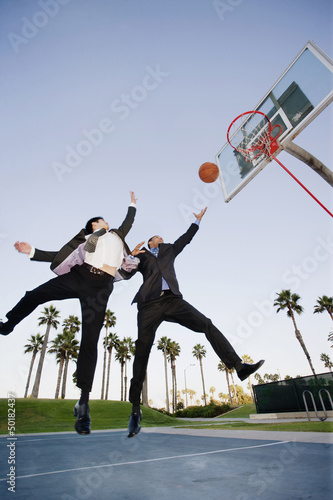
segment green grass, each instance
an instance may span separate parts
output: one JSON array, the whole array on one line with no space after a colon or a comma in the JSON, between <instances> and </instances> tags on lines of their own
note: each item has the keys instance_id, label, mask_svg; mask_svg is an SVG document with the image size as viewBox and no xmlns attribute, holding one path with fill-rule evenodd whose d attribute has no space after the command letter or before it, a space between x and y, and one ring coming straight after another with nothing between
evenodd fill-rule
<instances>
[{"instance_id":1,"label":"green grass","mask_svg":"<svg viewBox=\"0 0 333 500\"><path fill-rule=\"evenodd\" d=\"M251 414L257 414L255 404L246 404L236 409L222 415L217 418L249 418L250 413Z\"/></svg>"},{"instance_id":2,"label":"green grass","mask_svg":"<svg viewBox=\"0 0 333 500\"><path fill-rule=\"evenodd\" d=\"M311 421L305 422L297 422L275 423L256 423L238 422L234 422L223 424L213 424L195 425L185 426L185 428L206 429L233 430L248 430L271 431L298 432L333 432L333 422Z\"/></svg>"},{"instance_id":3,"label":"green grass","mask_svg":"<svg viewBox=\"0 0 333 500\"><path fill-rule=\"evenodd\" d=\"M244 406L217 418L212 422L200 424L189 421L168 416L150 408L142 407L143 416L142 427L154 427L165 426L204 429L261 430L274 431L333 432L333 423L316 421L306 422L278 423L245 423L240 421L221 423L222 418L247 418L251 413L255 413L254 405L244 405ZM15 399L15 434L57 432L74 432L75 419L72 413L76 400L32 399ZM90 408L93 430L116 429L126 429L132 405L128 402L91 400ZM0 434L8 434L8 399L0 399Z\"/></svg>"},{"instance_id":4,"label":"green grass","mask_svg":"<svg viewBox=\"0 0 333 500\"><path fill-rule=\"evenodd\" d=\"M60 432L73 431L74 427L75 419L73 415L73 410L76 400L29 399L16 399L15 406L15 434L28 433ZM93 430L114 429L127 428L132 405L128 402L91 400L89 404ZM183 425L181 421L172 417L162 414L152 409L143 407L142 409L143 415L142 427ZM6 399L0 399L0 434L8 434L7 424L8 404Z\"/></svg>"}]
</instances>

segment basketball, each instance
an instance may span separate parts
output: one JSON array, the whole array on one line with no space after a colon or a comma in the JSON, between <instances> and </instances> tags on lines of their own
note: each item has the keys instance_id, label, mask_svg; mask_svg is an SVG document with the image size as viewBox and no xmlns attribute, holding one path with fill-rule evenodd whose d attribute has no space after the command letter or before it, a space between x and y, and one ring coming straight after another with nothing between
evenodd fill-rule
<instances>
[{"instance_id":1,"label":"basketball","mask_svg":"<svg viewBox=\"0 0 333 500\"><path fill-rule=\"evenodd\" d=\"M205 162L207 163L202 164L200 168L199 169L199 176L202 181L206 183L211 183L216 181L219 175L219 170L217 165L213 163L209 162Z\"/></svg>"}]
</instances>

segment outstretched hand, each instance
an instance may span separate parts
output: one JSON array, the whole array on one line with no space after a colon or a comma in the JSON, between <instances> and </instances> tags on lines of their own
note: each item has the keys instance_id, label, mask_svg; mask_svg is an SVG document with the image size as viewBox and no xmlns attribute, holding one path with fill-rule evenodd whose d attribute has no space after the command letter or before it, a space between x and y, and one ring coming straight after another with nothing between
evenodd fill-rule
<instances>
[{"instance_id":1,"label":"outstretched hand","mask_svg":"<svg viewBox=\"0 0 333 500\"><path fill-rule=\"evenodd\" d=\"M205 209L202 209L200 213L198 214L193 213L194 217L195 216L200 222L207 209L207 207L203 208Z\"/></svg>"},{"instance_id":2,"label":"outstretched hand","mask_svg":"<svg viewBox=\"0 0 333 500\"><path fill-rule=\"evenodd\" d=\"M134 192L132 191L130 191L131 199L131 203L136 203L137 199L135 196Z\"/></svg>"},{"instance_id":3,"label":"outstretched hand","mask_svg":"<svg viewBox=\"0 0 333 500\"><path fill-rule=\"evenodd\" d=\"M32 248L30 244L25 242L21 242L17 241L18 242L15 242L14 246L18 252L28 254L30 254Z\"/></svg>"},{"instance_id":4,"label":"outstretched hand","mask_svg":"<svg viewBox=\"0 0 333 500\"><path fill-rule=\"evenodd\" d=\"M137 254L143 253L146 251L144 250L140 250L140 247L145 243L144 241L140 243L132 250L131 255L134 256L139 255Z\"/></svg>"}]
</instances>

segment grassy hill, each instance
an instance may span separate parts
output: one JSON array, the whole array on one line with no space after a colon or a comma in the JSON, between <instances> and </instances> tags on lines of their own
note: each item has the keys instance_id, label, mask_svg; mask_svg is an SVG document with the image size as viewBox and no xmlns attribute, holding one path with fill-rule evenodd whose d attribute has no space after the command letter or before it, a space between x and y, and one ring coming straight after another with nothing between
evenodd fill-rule
<instances>
[{"instance_id":1,"label":"grassy hill","mask_svg":"<svg viewBox=\"0 0 333 500\"><path fill-rule=\"evenodd\" d=\"M74 430L75 417L73 415L73 410L76 400L32 399L16 399L15 404L15 434L47 432L61 432ZM132 406L129 402L90 400L90 410L93 430L114 429L127 428L130 413ZM150 408L142 407L143 418L142 427L166 426L181 425L181 421L172 417L162 414ZM0 399L0 434L8 434L8 403L7 399Z\"/></svg>"},{"instance_id":2,"label":"grassy hill","mask_svg":"<svg viewBox=\"0 0 333 500\"><path fill-rule=\"evenodd\" d=\"M236 420L232 422L223 421L224 418L247 418L250 413L255 413L255 405L245 405L209 421L202 422L180 419L163 414L150 408L142 408L143 416L142 427L156 427L167 426L176 427L189 425L193 428L207 428L230 430L270 430L316 432L333 432L333 422L308 421L285 423L263 423L241 422ZM32 399L15 399L15 434L57 432L74 432L75 417L73 415L73 410L76 400ZM132 405L128 402L92 400L90 404L92 424L92 430L121 429L127 429L129 417ZM9 408L7 399L0 399L0 435L8 435L8 412Z\"/></svg>"}]
</instances>

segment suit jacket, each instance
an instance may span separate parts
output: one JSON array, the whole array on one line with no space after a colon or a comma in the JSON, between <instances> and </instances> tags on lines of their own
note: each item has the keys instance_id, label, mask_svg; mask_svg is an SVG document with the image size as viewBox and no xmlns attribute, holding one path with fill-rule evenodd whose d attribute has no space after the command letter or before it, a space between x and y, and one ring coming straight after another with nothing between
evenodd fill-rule
<instances>
[{"instance_id":1,"label":"suit jacket","mask_svg":"<svg viewBox=\"0 0 333 500\"><path fill-rule=\"evenodd\" d=\"M46 251L35 249L34 255L30 260L38 261L51 262L51 270L58 274L64 274L70 271L70 268L77 264L82 264L85 255L84 246L86 242L86 233L85 229L81 229L81 231L75 236L58 251ZM124 256L130 254L130 250L125 241L125 237L130 230L134 221L136 210L136 208L130 206L123 222L117 229L111 229L110 231L114 232L122 239L124 247ZM130 277L125 274L125 275L121 277L126 278Z\"/></svg>"},{"instance_id":2,"label":"suit jacket","mask_svg":"<svg viewBox=\"0 0 333 500\"><path fill-rule=\"evenodd\" d=\"M198 225L193 223L186 232L181 236L172 244L166 244L164 243L159 245L159 253L157 258L148 250L144 248L145 252L136 256L140 262L137 267L137 271L141 272L143 276L144 282L135 296L132 303L140 303L150 301L160 297L162 289L162 276L164 277L173 293L177 296L182 297L174 268L174 261L177 256L192 239L198 230Z\"/></svg>"}]
</instances>

